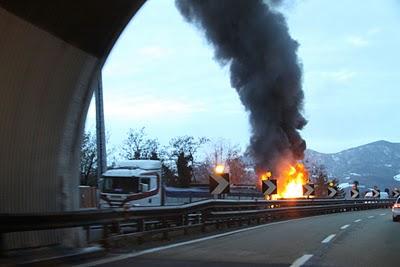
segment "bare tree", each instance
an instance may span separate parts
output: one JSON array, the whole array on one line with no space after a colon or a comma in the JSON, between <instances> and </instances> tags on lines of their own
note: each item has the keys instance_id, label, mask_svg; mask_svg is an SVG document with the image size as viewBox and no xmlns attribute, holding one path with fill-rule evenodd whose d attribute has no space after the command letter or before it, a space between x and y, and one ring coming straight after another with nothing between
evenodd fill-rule
<instances>
[{"instance_id":1,"label":"bare tree","mask_svg":"<svg viewBox=\"0 0 400 267\"><path fill-rule=\"evenodd\" d=\"M232 145L228 140L224 139L221 138L211 144L211 154L209 155L210 159L214 165L220 164L227 165L228 161L229 161L240 156L240 149L239 145Z\"/></svg>"},{"instance_id":2,"label":"bare tree","mask_svg":"<svg viewBox=\"0 0 400 267\"><path fill-rule=\"evenodd\" d=\"M141 158L145 159L158 160L160 159L160 154L159 156L160 150L160 145L157 139L147 139L144 144L141 155Z\"/></svg>"},{"instance_id":3,"label":"bare tree","mask_svg":"<svg viewBox=\"0 0 400 267\"><path fill-rule=\"evenodd\" d=\"M209 139L204 137L197 138L197 139L192 136L179 136L171 139L169 143L169 153L168 158L174 162L175 164L180 186L184 187L188 187L193 179L195 180L193 170L195 159L195 155L199 148L206 143L209 142Z\"/></svg>"},{"instance_id":4,"label":"bare tree","mask_svg":"<svg viewBox=\"0 0 400 267\"><path fill-rule=\"evenodd\" d=\"M81 160L80 164L81 180L81 185L97 186L97 152L96 135L94 129L88 130L84 132L81 145ZM109 144L110 132L106 130L106 139L107 149L106 153L107 159L111 158L114 162L116 161L115 154L116 147L108 145Z\"/></svg>"},{"instance_id":5,"label":"bare tree","mask_svg":"<svg viewBox=\"0 0 400 267\"><path fill-rule=\"evenodd\" d=\"M125 158L130 160L135 159L139 159L141 158L141 154L145 141L145 131L144 133L145 128L143 127L140 129L130 129L127 135L128 135L126 141L125 139L124 144L122 147L123 152L122 155Z\"/></svg>"},{"instance_id":6,"label":"bare tree","mask_svg":"<svg viewBox=\"0 0 400 267\"><path fill-rule=\"evenodd\" d=\"M198 162L197 161L193 167L193 176L196 177L196 182L205 184L208 183L209 179L210 172L214 167L214 166L210 160L208 159L210 158L206 158L203 160Z\"/></svg>"},{"instance_id":7,"label":"bare tree","mask_svg":"<svg viewBox=\"0 0 400 267\"><path fill-rule=\"evenodd\" d=\"M230 174L231 183L238 184L251 183L252 179L250 178L250 174L246 171L247 167L243 160L243 156L239 145L232 145L228 140L224 139L219 139L211 144L211 151L207 158L208 161L211 162L211 168L219 164L222 164L226 167ZM210 168L209 172L212 170Z\"/></svg>"},{"instance_id":8,"label":"bare tree","mask_svg":"<svg viewBox=\"0 0 400 267\"><path fill-rule=\"evenodd\" d=\"M124 142L122 148L122 152L121 156L126 159L132 160L143 159L159 159L159 154L160 146L158 140L154 139L148 138L144 127L138 129L130 129L127 135L127 139Z\"/></svg>"},{"instance_id":9,"label":"bare tree","mask_svg":"<svg viewBox=\"0 0 400 267\"><path fill-rule=\"evenodd\" d=\"M81 146L81 162L80 166L81 180L81 185L88 185L95 186L97 173L97 153L96 136L89 131L88 132L84 132L82 141Z\"/></svg>"},{"instance_id":10,"label":"bare tree","mask_svg":"<svg viewBox=\"0 0 400 267\"><path fill-rule=\"evenodd\" d=\"M245 184L248 180L247 178L246 167L241 157L235 157L227 160L227 165L229 166L229 170L231 182L233 184Z\"/></svg>"},{"instance_id":11,"label":"bare tree","mask_svg":"<svg viewBox=\"0 0 400 267\"><path fill-rule=\"evenodd\" d=\"M191 136L181 136L173 138L172 138L169 143L171 150L171 156L175 156L177 157L182 152L187 155L191 155L194 159L195 152L196 153L200 147L210 141L209 140L209 139L205 137L200 137L196 139L195 137Z\"/></svg>"}]
</instances>

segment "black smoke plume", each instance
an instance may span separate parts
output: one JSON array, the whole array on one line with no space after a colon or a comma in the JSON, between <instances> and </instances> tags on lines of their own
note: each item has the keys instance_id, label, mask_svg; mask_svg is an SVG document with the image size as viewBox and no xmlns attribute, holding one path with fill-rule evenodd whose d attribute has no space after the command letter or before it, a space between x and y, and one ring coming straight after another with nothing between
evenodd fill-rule
<instances>
[{"instance_id":1,"label":"black smoke plume","mask_svg":"<svg viewBox=\"0 0 400 267\"><path fill-rule=\"evenodd\" d=\"M302 69L297 56L298 43L290 37L284 16L273 8L279 1L264 2L260 0L176 0L176 6L185 19L205 32L205 36L215 49L215 59L222 65L230 65L231 84L237 91L244 106L249 113L249 118L252 129L252 134L248 150L254 159L257 172L269 169L276 170L278 164L282 159L291 160L303 159L306 144L298 132L307 124L301 113L303 105L302 76Z\"/></svg>"}]
</instances>

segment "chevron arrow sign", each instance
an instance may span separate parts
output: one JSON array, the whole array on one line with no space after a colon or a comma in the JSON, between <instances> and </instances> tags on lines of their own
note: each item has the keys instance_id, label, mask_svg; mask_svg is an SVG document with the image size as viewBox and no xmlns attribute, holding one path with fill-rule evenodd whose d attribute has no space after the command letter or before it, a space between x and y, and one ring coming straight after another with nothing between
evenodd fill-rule
<instances>
[{"instance_id":1,"label":"chevron arrow sign","mask_svg":"<svg viewBox=\"0 0 400 267\"><path fill-rule=\"evenodd\" d=\"M378 198L380 196L380 192L378 190L374 189L372 189L373 196L374 198Z\"/></svg>"},{"instance_id":2,"label":"chevron arrow sign","mask_svg":"<svg viewBox=\"0 0 400 267\"><path fill-rule=\"evenodd\" d=\"M309 196L314 196L315 194L315 189L314 184L306 184L304 185L303 186L303 195L308 197Z\"/></svg>"},{"instance_id":3,"label":"chevron arrow sign","mask_svg":"<svg viewBox=\"0 0 400 267\"><path fill-rule=\"evenodd\" d=\"M218 195L221 194L226 194L230 192L230 188L229 175L228 173L225 173L221 174L213 174L209 176L209 192L212 194Z\"/></svg>"},{"instance_id":4,"label":"chevron arrow sign","mask_svg":"<svg viewBox=\"0 0 400 267\"><path fill-rule=\"evenodd\" d=\"M273 179L268 179L270 180L263 180L262 183L262 191L264 195L268 195L277 194L277 180Z\"/></svg>"},{"instance_id":5,"label":"chevron arrow sign","mask_svg":"<svg viewBox=\"0 0 400 267\"><path fill-rule=\"evenodd\" d=\"M336 196L338 191L334 188L332 187L328 187L328 197L332 198Z\"/></svg>"},{"instance_id":6,"label":"chevron arrow sign","mask_svg":"<svg viewBox=\"0 0 400 267\"><path fill-rule=\"evenodd\" d=\"M356 199L354 198L359 198L359 190L354 188L352 190L351 188L350 194L351 198Z\"/></svg>"}]
</instances>

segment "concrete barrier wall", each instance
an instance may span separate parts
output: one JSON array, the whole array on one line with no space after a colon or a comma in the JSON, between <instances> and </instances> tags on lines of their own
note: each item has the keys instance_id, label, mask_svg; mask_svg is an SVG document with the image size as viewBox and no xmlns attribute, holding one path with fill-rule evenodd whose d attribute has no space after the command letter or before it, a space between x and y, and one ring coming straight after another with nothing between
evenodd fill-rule
<instances>
[{"instance_id":1,"label":"concrete barrier wall","mask_svg":"<svg viewBox=\"0 0 400 267\"><path fill-rule=\"evenodd\" d=\"M57 211L75 210L79 208L79 152L81 133L86 113L92 94L90 83L96 72L99 64L98 59L76 48L1 8L0 9L0 203L0 213L7 213ZM7 248L37 246L64 241L73 244L74 240L65 239L65 231L33 232L9 235L6 240Z\"/></svg>"},{"instance_id":2,"label":"concrete barrier wall","mask_svg":"<svg viewBox=\"0 0 400 267\"><path fill-rule=\"evenodd\" d=\"M95 84L92 85L115 42L126 25L146 0L99 1L95 0L73 1L68 0L48 1L0 0L0 213L8 213L66 211L79 209L79 161L81 136L88 108ZM25 248L61 243L74 246L79 245L81 231L73 230L58 230L54 231L29 232L7 235L5 242L8 248Z\"/></svg>"}]
</instances>

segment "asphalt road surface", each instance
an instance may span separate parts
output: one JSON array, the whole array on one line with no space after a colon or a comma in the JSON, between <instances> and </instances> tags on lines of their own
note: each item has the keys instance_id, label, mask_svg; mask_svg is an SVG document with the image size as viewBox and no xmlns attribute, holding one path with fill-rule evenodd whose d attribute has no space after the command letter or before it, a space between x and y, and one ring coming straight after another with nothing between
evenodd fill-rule
<instances>
[{"instance_id":1,"label":"asphalt road surface","mask_svg":"<svg viewBox=\"0 0 400 267\"><path fill-rule=\"evenodd\" d=\"M136 267L141 266L151 267L155 266L162 267L204 266L209 267L270 266L400 266L400 223L392 222L390 209L373 210L325 215L272 223L231 232L189 241L113 257L93 262L86 266L124 266Z\"/></svg>"}]
</instances>

